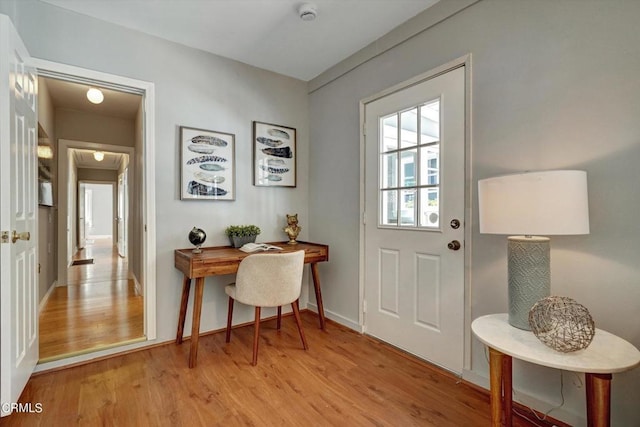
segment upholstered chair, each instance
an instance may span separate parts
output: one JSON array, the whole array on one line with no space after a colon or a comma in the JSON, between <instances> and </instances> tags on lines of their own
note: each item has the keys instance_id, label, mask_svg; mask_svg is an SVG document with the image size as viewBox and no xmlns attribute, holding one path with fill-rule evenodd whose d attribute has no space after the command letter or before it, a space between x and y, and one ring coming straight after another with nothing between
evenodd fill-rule
<instances>
[{"instance_id":1,"label":"upholstered chair","mask_svg":"<svg viewBox=\"0 0 640 427\"><path fill-rule=\"evenodd\" d=\"M291 304L295 319L304 349L308 349L299 313L298 301L301 291L304 260L304 251L286 253L252 254L242 260L237 271L236 282L226 286L225 291L229 298L228 314L226 334L226 342L230 342L232 320L234 301L255 307L255 321L252 366L257 364L260 317L262 307L278 307L278 320L277 327L280 328L280 307L287 304Z\"/></svg>"}]
</instances>

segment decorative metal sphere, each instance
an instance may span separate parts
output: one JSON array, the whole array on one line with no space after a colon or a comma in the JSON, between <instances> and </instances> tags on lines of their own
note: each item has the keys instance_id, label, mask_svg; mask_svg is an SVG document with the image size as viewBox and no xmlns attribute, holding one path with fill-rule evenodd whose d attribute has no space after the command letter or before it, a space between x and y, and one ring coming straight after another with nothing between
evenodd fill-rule
<instances>
[{"instance_id":1,"label":"decorative metal sphere","mask_svg":"<svg viewBox=\"0 0 640 427\"><path fill-rule=\"evenodd\" d=\"M189 240L193 245L198 246L202 245L206 239L206 234L202 229L195 227L189 232L188 238Z\"/></svg>"},{"instance_id":2,"label":"decorative metal sphere","mask_svg":"<svg viewBox=\"0 0 640 427\"><path fill-rule=\"evenodd\" d=\"M540 300L529 311L529 323L535 336L546 345L555 350L566 353L586 348L591 342L595 333L595 327L594 322L589 312L585 307L568 297L551 296Z\"/></svg>"}]
</instances>

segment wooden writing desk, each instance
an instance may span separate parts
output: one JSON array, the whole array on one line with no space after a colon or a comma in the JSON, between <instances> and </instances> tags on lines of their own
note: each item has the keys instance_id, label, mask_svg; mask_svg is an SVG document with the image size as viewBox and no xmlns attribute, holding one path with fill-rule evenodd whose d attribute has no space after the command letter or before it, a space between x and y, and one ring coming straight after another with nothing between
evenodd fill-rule
<instances>
[{"instance_id":1,"label":"wooden writing desk","mask_svg":"<svg viewBox=\"0 0 640 427\"><path fill-rule=\"evenodd\" d=\"M494 314L476 318L471 326L474 333L479 340L489 347L490 363L490 393L492 427L501 427L501 416L504 415L504 425L508 427L512 425L511 415L512 407L512 357L532 363L563 370L585 373L587 408L587 427L610 427L611 374L629 370L640 364L640 351L627 341L603 330L597 329L590 345L586 348L575 352L563 353L553 350L538 340L532 332L515 328L509 324L507 314Z\"/></svg>"},{"instance_id":2,"label":"wooden writing desk","mask_svg":"<svg viewBox=\"0 0 640 427\"><path fill-rule=\"evenodd\" d=\"M182 344L183 333L192 278L195 279L195 289L189 364L189 368L196 367L203 292L205 278L210 276L236 273L241 260L250 254L228 246L215 247L201 248L202 252L198 254L193 254L193 248L175 250L174 259L175 267L184 274L180 311L177 329L176 344ZM282 251L254 252L255 253L275 253L292 252L300 250L305 250L305 257L304 262L311 264L311 269L318 309L321 330L325 328L325 321L320 282L317 266L318 262L328 261L329 249L327 245L305 242L299 242L295 245L290 245L286 242L272 242L271 244L281 247Z\"/></svg>"}]
</instances>

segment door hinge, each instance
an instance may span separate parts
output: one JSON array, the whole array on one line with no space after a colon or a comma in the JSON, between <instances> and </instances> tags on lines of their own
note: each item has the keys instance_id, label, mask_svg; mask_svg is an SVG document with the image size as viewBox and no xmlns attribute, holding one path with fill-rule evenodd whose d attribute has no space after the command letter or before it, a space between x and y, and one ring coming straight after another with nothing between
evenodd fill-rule
<instances>
[{"instance_id":1,"label":"door hinge","mask_svg":"<svg viewBox=\"0 0 640 427\"><path fill-rule=\"evenodd\" d=\"M366 225L366 212L367 211L363 212L362 217L362 221L363 225Z\"/></svg>"},{"instance_id":2,"label":"door hinge","mask_svg":"<svg viewBox=\"0 0 640 427\"><path fill-rule=\"evenodd\" d=\"M10 235L9 231L3 231L2 230L0 240L1 238L1 243L9 243L10 239L9 237Z\"/></svg>"},{"instance_id":3,"label":"door hinge","mask_svg":"<svg viewBox=\"0 0 640 427\"><path fill-rule=\"evenodd\" d=\"M363 126L362 131L363 136L366 136L366 122L363 122Z\"/></svg>"},{"instance_id":4,"label":"door hinge","mask_svg":"<svg viewBox=\"0 0 640 427\"><path fill-rule=\"evenodd\" d=\"M363 302L363 313L366 313L367 311L367 302L365 299Z\"/></svg>"}]
</instances>

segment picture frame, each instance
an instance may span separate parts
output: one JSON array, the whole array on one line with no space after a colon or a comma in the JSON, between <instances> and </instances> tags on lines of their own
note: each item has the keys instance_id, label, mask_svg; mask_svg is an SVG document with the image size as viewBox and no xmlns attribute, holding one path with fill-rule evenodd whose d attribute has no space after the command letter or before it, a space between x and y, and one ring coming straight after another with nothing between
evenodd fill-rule
<instances>
[{"instance_id":1,"label":"picture frame","mask_svg":"<svg viewBox=\"0 0 640 427\"><path fill-rule=\"evenodd\" d=\"M235 135L230 133L180 126L180 168L181 182L180 196L181 200L235 200Z\"/></svg>"},{"instance_id":2,"label":"picture frame","mask_svg":"<svg viewBox=\"0 0 640 427\"><path fill-rule=\"evenodd\" d=\"M296 129L290 127L268 123L253 121L253 186L263 186L296 187L297 175Z\"/></svg>"}]
</instances>

